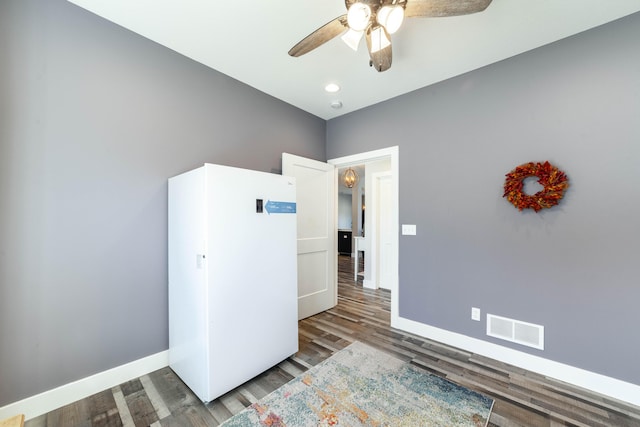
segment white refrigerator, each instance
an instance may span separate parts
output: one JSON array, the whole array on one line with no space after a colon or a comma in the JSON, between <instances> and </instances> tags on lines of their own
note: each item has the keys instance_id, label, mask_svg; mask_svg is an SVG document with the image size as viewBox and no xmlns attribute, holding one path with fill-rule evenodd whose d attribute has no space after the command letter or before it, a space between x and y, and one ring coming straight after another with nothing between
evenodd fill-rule
<instances>
[{"instance_id":1,"label":"white refrigerator","mask_svg":"<svg viewBox=\"0 0 640 427\"><path fill-rule=\"evenodd\" d=\"M296 178L206 163L201 167L169 179L168 192L169 365L203 402L209 402L277 364L298 351L296 231Z\"/></svg>"}]
</instances>

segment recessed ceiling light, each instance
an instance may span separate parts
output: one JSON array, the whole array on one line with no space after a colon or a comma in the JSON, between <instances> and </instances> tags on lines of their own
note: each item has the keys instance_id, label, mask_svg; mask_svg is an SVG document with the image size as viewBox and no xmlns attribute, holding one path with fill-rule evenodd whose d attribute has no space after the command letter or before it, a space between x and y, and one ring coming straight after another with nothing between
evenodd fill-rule
<instances>
[{"instance_id":1,"label":"recessed ceiling light","mask_svg":"<svg viewBox=\"0 0 640 427\"><path fill-rule=\"evenodd\" d=\"M340 91L340 86L334 83L330 83L325 86L325 91L329 93L335 93L339 91Z\"/></svg>"}]
</instances>

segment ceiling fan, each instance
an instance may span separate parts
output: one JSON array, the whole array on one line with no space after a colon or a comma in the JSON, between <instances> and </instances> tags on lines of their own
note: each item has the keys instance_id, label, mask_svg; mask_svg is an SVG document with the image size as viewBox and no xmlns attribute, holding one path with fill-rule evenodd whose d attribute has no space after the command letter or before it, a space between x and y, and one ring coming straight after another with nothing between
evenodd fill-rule
<instances>
[{"instance_id":1,"label":"ceiling fan","mask_svg":"<svg viewBox=\"0 0 640 427\"><path fill-rule=\"evenodd\" d=\"M318 29L303 39L290 49L288 55L298 57L311 51L341 34L343 41L356 51L364 34L370 57L370 65L380 72L388 70L391 66L392 60L391 35L399 29L405 17L447 17L471 14L483 11L488 7L492 0L345 0L347 13L336 18Z\"/></svg>"}]
</instances>

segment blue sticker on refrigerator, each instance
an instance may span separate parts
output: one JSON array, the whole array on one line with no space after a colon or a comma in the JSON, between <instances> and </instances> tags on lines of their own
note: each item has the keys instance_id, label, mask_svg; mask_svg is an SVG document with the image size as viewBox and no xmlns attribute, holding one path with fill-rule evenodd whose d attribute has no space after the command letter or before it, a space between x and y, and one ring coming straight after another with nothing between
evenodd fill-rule
<instances>
[{"instance_id":1,"label":"blue sticker on refrigerator","mask_svg":"<svg viewBox=\"0 0 640 427\"><path fill-rule=\"evenodd\" d=\"M287 214L296 213L296 203L294 202L272 201L268 200L265 206L265 209L268 214Z\"/></svg>"}]
</instances>

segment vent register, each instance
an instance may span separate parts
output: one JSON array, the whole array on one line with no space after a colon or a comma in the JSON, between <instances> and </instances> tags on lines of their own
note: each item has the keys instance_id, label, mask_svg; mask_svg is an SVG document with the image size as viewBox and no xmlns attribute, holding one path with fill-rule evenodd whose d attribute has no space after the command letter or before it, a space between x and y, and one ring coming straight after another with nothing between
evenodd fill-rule
<instances>
[{"instance_id":1,"label":"vent register","mask_svg":"<svg viewBox=\"0 0 640 427\"><path fill-rule=\"evenodd\" d=\"M519 344L542 350L544 349L544 328L543 326L489 314L487 314L487 335Z\"/></svg>"}]
</instances>

